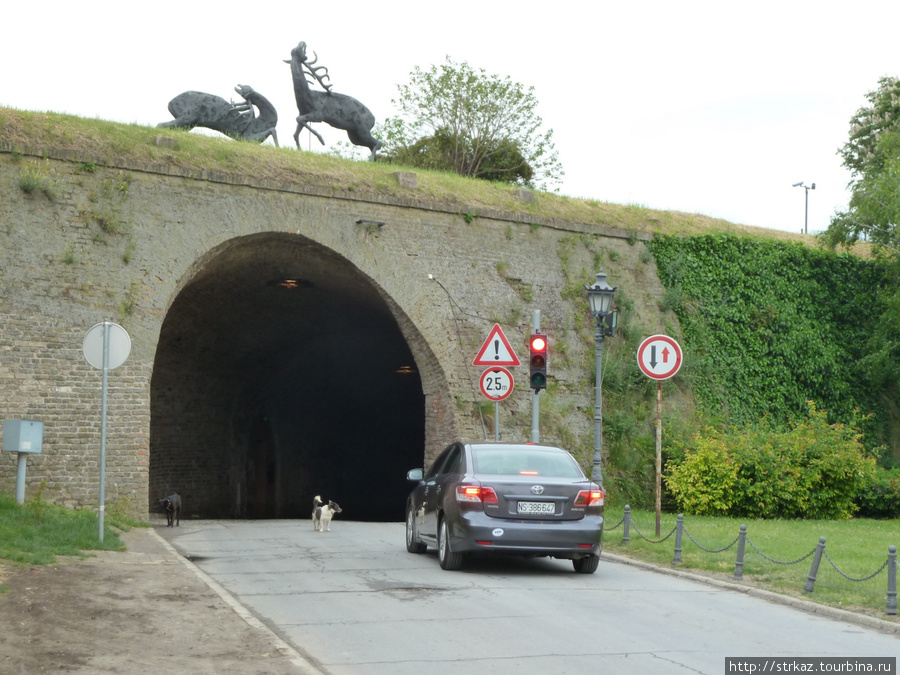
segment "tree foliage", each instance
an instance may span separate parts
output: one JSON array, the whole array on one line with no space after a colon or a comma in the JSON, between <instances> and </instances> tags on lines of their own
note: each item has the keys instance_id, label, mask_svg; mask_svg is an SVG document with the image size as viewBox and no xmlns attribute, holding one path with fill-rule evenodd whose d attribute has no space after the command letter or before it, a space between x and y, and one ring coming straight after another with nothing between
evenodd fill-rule
<instances>
[{"instance_id":1,"label":"tree foliage","mask_svg":"<svg viewBox=\"0 0 900 675\"><path fill-rule=\"evenodd\" d=\"M399 97L391 101L397 106L398 116L387 119L378 132L384 144L381 153L384 160L415 167L452 171L461 175L522 185L543 187L558 183L563 174L553 143L553 130L541 131L542 119L536 114L537 102L533 90L513 81L472 68L467 62L456 63L448 57L444 63L426 70L415 67L408 84L398 86Z\"/></svg>"},{"instance_id":2,"label":"tree foliage","mask_svg":"<svg viewBox=\"0 0 900 675\"><path fill-rule=\"evenodd\" d=\"M896 282L900 276L900 149L900 77L886 77L879 80L879 88L866 96L869 105L861 108L852 119L848 142L840 151L845 166L852 172L851 199L847 209L836 211L823 238L829 247L850 246L862 239L872 243L877 256L892 264L893 283L885 285L878 294L877 302L883 309L866 338L867 353L860 364L874 384L896 401L900 392L900 285Z\"/></svg>"},{"instance_id":3,"label":"tree foliage","mask_svg":"<svg viewBox=\"0 0 900 675\"><path fill-rule=\"evenodd\" d=\"M850 120L850 133L848 141L839 152L846 167L857 177L880 172L883 168L883 152L877 147L880 137L887 132L900 129L900 77L884 77L879 80L879 88L865 95L870 105L860 108Z\"/></svg>"},{"instance_id":4,"label":"tree foliage","mask_svg":"<svg viewBox=\"0 0 900 675\"><path fill-rule=\"evenodd\" d=\"M850 184L852 195L848 209L836 212L824 236L826 243L833 247L840 245L851 245L863 237L874 244L878 252L894 259L900 259L900 236L896 230L900 219L900 78L884 77L879 80L879 88L866 96L870 105L860 108L851 120L849 139L839 152L846 167L851 171L853 178Z\"/></svg>"},{"instance_id":5,"label":"tree foliage","mask_svg":"<svg viewBox=\"0 0 900 675\"><path fill-rule=\"evenodd\" d=\"M873 149L874 153L866 173L860 174L851 184L851 198L848 209L836 211L824 236L826 243L833 248L840 245L849 246L864 238L874 245L877 255L900 262L900 234L897 229L900 222L900 129L886 132L876 141Z\"/></svg>"}]
</instances>

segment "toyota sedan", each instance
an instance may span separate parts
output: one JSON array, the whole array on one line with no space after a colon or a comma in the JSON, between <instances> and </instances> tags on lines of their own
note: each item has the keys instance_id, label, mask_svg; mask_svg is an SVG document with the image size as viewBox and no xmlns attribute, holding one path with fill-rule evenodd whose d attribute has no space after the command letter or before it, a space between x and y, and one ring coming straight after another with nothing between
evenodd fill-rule
<instances>
[{"instance_id":1,"label":"toyota sedan","mask_svg":"<svg viewBox=\"0 0 900 675\"><path fill-rule=\"evenodd\" d=\"M571 560L577 573L592 574L597 568L601 549L604 497L602 488L588 479L572 456L561 448L543 445L479 441L453 443L446 448L426 471L415 469L408 472L407 479L418 482L408 497L406 508L406 547L411 553L424 553L429 546L437 549L440 566L447 571L459 569L467 555L478 553L552 557Z\"/></svg>"}]
</instances>

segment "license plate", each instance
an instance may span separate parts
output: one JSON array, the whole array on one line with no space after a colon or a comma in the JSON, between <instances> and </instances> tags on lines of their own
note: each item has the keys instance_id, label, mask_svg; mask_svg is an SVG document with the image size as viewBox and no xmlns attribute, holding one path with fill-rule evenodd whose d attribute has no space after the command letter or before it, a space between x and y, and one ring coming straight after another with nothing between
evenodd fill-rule
<instances>
[{"instance_id":1,"label":"license plate","mask_svg":"<svg viewBox=\"0 0 900 675\"><path fill-rule=\"evenodd\" d=\"M551 502L537 502L519 501L517 504L517 513L524 515L551 515L555 514L555 504Z\"/></svg>"}]
</instances>

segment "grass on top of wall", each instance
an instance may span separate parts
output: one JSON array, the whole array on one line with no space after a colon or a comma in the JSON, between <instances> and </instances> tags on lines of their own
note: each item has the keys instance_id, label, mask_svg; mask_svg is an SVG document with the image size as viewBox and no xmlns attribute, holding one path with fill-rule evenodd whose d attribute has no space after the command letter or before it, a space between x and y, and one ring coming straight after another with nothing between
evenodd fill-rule
<instances>
[{"instance_id":1,"label":"grass on top of wall","mask_svg":"<svg viewBox=\"0 0 900 675\"><path fill-rule=\"evenodd\" d=\"M3 140L2 149L13 156L25 154L63 156L83 165L112 167L124 161L155 163L191 171L204 171L279 183L300 183L353 192L368 192L458 205L477 218L479 209L492 209L548 219L616 228L649 235L658 232L686 235L714 232L726 232L814 244L814 237L781 231L740 225L698 214L648 209L639 205L618 205L599 200L539 192L532 203L522 202L513 186L458 176L451 173L412 169L380 162L356 161L322 153L298 151L292 147L278 148L181 130L120 123L49 112L33 112L0 107L0 136ZM414 172L418 178L416 188L401 186L394 174L404 170ZM172 139L170 146L157 144L157 137Z\"/></svg>"}]
</instances>

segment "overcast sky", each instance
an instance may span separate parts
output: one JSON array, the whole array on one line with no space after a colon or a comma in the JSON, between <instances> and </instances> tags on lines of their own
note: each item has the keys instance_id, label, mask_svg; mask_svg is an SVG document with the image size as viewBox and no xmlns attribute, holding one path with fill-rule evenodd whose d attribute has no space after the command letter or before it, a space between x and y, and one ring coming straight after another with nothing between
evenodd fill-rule
<instances>
[{"instance_id":1,"label":"overcast sky","mask_svg":"<svg viewBox=\"0 0 900 675\"><path fill-rule=\"evenodd\" d=\"M299 40L328 68L335 90L363 101L380 121L396 113L391 101L416 65L426 69L449 57L534 88L545 127L553 129L558 156L566 173L559 194L609 202L705 214L738 223L798 232L803 229L805 190L792 183L817 184L809 194L809 232L825 230L833 210L847 206L849 177L835 151L847 141L850 118L884 75L900 75L900 1L864 0L825 3L759 0L753 3L692 1L475 2L431 3L407 0L321 2L283 1L223 3L160 0L150 3L93 0L37 3L18 2L3 8L0 44L0 105L24 110L51 111L150 125L170 120L168 101L185 90L198 90L233 99L235 84L249 84L276 105L280 144L293 145L296 111L287 59ZM319 123L316 128L331 145L346 136ZM303 132L302 148L310 148L309 133ZM323 151L314 138L312 150Z\"/></svg>"}]
</instances>

